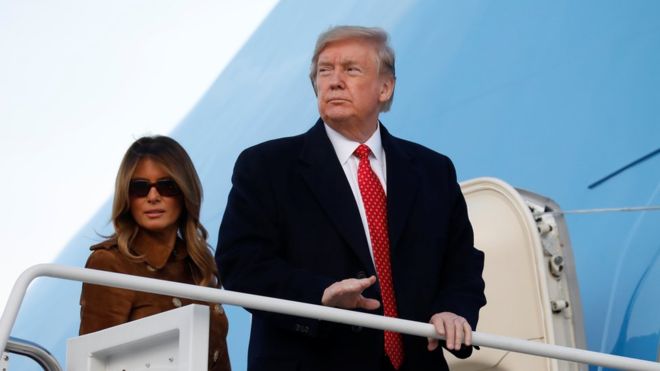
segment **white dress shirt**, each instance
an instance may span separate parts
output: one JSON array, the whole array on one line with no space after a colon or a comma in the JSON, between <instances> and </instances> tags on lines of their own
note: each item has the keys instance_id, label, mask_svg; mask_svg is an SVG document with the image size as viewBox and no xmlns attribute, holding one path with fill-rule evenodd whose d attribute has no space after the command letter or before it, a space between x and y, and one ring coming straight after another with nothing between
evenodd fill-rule
<instances>
[{"instance_id":1,"label":"white dress shirt","mask_svg":"<svg viewBox=\"0 0 660 371\"><path fill-rule=\"evenodd\" d=\"M386 195L387 194L386 179L386 161L385 152L382 146L379 126L369 139L363 143L356 142L345 137L326 124L325 125L326 132L332 144L338 159L349 183L358 207L363 226L367 240L372 260L373 262L373 251L365 209L359 187L357 175L359 162L358 157L354 155L354 152L360 144L365 144L370 148L371 152L369 158L372 169L379 179Z\"/></svg>"}]
</instances>

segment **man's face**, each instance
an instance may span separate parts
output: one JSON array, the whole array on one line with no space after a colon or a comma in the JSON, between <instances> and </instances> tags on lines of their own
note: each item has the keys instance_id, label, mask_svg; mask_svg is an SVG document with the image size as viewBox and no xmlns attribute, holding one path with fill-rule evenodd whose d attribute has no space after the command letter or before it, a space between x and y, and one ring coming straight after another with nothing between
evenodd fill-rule
<instances>
[{"instance_id":1,"label":"man's face","mask_svg":"<svg viewBox=\"0 0 660 371\"><path fill-rule=\"evenodd\" d=\"M369 42L357 39L334 42L325 47L319 55L317 64L316 81L319 113L324 121L333 128L340 129L342 125L358 125L367 126L376 124L381 105L390 98L393 90L394 79L386 74L379 75L376 52L375 47Z\"/></svg>"}]
</instances>

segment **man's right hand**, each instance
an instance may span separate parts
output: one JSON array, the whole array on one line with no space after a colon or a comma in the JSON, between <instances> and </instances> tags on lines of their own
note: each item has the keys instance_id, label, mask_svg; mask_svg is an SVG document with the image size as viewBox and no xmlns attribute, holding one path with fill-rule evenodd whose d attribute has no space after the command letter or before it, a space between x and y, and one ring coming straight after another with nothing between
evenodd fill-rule
<instances>
[{"instance_id":1,"label":"man's right hand","mask_svg":"<svg viewBox=\"0 0 660 371\"><path fill-rule=\"evenodd\" d=\"M354 278L342 280L333 284L325 289L322 298L322 305L346 309L357 309L374 310L380 308L380 303L377 299L365 298L361 293L376 282L376 276L371 277L359 279Z\"/></svg>"}]
</instances>

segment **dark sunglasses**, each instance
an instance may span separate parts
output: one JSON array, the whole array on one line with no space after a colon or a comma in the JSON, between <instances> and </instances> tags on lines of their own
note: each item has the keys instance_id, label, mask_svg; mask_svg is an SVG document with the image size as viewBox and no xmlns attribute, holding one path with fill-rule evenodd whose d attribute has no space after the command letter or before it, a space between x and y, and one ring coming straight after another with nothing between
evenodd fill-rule
<instances>
[{"instance_id":1,"label":"dark sunglasses","mask_svg":"<svg viewBox=\"0 0 660 371\"><path fill-rule=\"evenodd\" d=\"M175 181L171 179L163 179L156 182L152 183L146 180L132 180L129 185L129 195L133 197L146 197L149 193L152 187L156 187L156 189L161 196L169 197L178 196L181 192Z\"/></svg>"}]
</instances>

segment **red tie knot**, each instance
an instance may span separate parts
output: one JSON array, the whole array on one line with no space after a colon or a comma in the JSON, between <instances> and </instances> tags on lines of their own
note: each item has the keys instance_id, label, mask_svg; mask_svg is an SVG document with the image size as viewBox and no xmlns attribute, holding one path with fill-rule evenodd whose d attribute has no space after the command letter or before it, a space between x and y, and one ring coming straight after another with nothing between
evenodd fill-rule
<instances>
[{"instance_id":1,"label":"red tie knot","mask_svg":"<svg viewBox=\"0 0 660 371\"><path fill-rule=\"evenodd\" d=\"M360 160L367 159L371 151L369 147L368 146L364 144L360 144L354 152L354 153Z\"/></svg>"}]
</instances>

